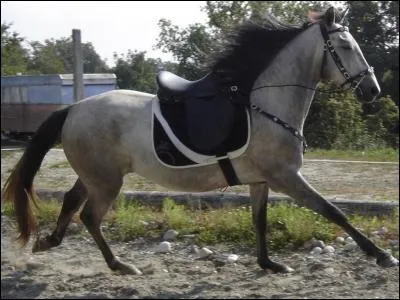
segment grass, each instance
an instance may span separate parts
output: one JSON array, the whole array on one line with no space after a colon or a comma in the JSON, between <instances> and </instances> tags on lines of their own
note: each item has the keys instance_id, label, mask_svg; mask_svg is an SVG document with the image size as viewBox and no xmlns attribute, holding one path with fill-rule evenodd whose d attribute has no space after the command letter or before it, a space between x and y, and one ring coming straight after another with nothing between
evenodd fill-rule
<instances>
[{"instance_id":1,"label":"grass","mask_svg":"<svg viewBox=\"0 0 400 300\"><path fill-rule=\"evenodd\" d=\"M251 211L249 207L231 208L227 207L213 210L191 210L176 204L170 199L165 199L161 209L153 208L126 201L122 196L116 203L115 207L107 214L103 223L107 239L121 240L125 241L134 239L138 237L158 237L168 229L174 229L180 232L180 236L187 234L195 234L195 242L201 246L222 243L240 246L255 246L255 233L251 217ZM343 234L343 230L310 210L292 205L283 204L268 207L268 247L274 250L285 249L297 249L314 237L328 243ZM398 210L391 216L379 218L375 217L349 216L349 219L354 226L360 228L367 236L371 236L372 232L384 227L388 228L384 238L376 241L379 246L386 249L390 247L388 239L399 239L399 214ZM55 201L41 202L41 210L37 217L39 226L49 225L54 228L60 209L60 202ZM4 203L3 208L5 215L13 216L13 209L9 203ZM394 249L393 254L398 257L398 249ZM77 217L73 219L80 223Z\"/></svg>"},{"instance_id":2,"label":"grass","mask_svg":"<svg viewBox=\"0 0 400 300\"><path fill-rule=\"evenodd\" d=\"M56 169L69 168L71 167L68 161L64 161L57 163L53 164L50 166L48 167L51 169Z\"/></svg>"},{"instance_id":3,"label":"grass","mask_svg":"<svg viewBox=\"0 0 400 300\"><path fill-rule=\"evenodd\" d=\"M7 158L14 155L16 152L17 151L1 151L1 159L6 158Z\"/></svg>"},{"instance_id":4,"label":"grass","mask_svg":"<svg viewBox=\"0 0 400 300\"><path fill-rule=\"evenodd\" d=\"M362 151L340 150L328 150L316 149L306 152L305 157L307 159L333 159L352 160L371 161L394 162L399 162L399 149L385 148L387 149L368 150Z\"/></svg>"}]
</instances>

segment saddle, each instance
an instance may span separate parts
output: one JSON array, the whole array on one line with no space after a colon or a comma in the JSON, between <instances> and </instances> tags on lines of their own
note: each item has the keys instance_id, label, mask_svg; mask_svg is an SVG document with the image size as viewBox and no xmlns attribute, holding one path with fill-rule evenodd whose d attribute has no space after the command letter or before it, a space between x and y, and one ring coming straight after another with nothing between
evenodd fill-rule
<instances>
[{"instance_id":1,"label":"saddle","mask_svg":"<svg viewBox=\"0 0 400 300\"><path fill-rule=\"evenodd\" d=\"M240 92L239 86L227 78L223 78L216 73L210 73L198 80L194 81L187 80L167 71L160 71L156 78L158 86L157 96L160 102L160 108L163 115L168 122L175 134L192 149L201 153L207 154L226 153L229 149L237 147L239 145L229 145L235 124L239 119L243 121L244 126L246 126L246 119L245 104L247 100Z\"/></svg>"}]
</instances>

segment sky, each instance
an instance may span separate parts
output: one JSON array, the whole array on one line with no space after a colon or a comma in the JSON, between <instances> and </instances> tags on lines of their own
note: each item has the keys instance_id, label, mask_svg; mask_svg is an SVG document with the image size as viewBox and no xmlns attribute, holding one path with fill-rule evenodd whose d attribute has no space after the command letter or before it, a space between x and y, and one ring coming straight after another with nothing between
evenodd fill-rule
<instances>
[{"instance_id":1,"label":"sky","mask_svg":"<svg viewBox=\"0 0 400 300\"><path fill-rule=\"evenodd\" d=\"M171 53L164 53L159 49L153 50L160 32L160 28L157 24L160 18L170 19L173 24L182 28L197 22L205 24L207 18L205 13L199 9L205 5L205 1L77 1L1 1L1 22L13 23L10 31L15 31L28 40L42 42L46 39L67 37L72 35L72 29L80 29L82 42L91 42L97 52L107 63L110 67L114 66L113 53L126 54L129 49L147 52L146 57L160 58L165 61L173 59Z\"/></svg>"}]
</instances>

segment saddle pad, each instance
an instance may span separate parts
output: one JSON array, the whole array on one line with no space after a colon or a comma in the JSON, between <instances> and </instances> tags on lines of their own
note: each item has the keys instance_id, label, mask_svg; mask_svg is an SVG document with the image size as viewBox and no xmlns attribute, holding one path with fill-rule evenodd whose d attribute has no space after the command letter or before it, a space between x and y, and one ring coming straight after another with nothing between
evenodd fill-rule
<instances>
[{"instance_id":1,"label":"saddle pad","mask_svg":"<svg viewBox=\"0 0 400 300\"><path fill-rule=\"evenodd\" d=\"M224 143L226 149L220 149L217 151L226 150L227 155L223 156L219 153L201 153L194 151L187 140L183 141L175 134L170 125L164 117L161 111L159 100L156 98L152 100L152 123L153 147L155 155L160 162L168 167L183 168L218 163L218 160L225 158L235 159L244 153L248 146L250 138L250 117L248 109L244 108L243 113L243 117L236 120L230 135ZM179 114L178 108L173 113L176 115L174 127L175 127L184 126L184 120L182 121L184 115ZM181 133L185 131L183 127Z\"/></svg>"}]
</instances>

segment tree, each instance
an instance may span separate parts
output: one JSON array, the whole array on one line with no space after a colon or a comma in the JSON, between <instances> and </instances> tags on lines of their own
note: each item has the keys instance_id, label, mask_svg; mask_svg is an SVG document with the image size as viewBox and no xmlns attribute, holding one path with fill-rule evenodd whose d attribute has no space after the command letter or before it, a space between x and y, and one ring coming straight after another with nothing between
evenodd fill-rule
<instances>
[{"instance_id":1,"label":"tree","mask_svg":"<svg viewBox=\"0 0 400 300\"><path fill-rule=\"evenodd\" d=\"M69 38L49 39L45 40L44 44L36 41L31 43L32 51L33 52L30 65L30 71L32 72L44 74L57 73L73 73L74 55L72 37L67 37ZM95 50L92 44L89 42L87 43L82 43L83 68L85 73L99 73L108 72L109 69L104 61L100 57Z\"/></svg>"},{"instance_id":2,"label":"tree","mask_svg":"<svg viewBox=\"0 0 400 300\"><path fill-rule=\"evenodd\" d=\"M365 118L369 133L377 139L383 139L387 145L394 148L398 148L399 146L398 123L399 125L399 109L395 104L390 97L381 97L377 102L378 111L375 114L367 115L363 118Z\"/></svg>"},{"instance_id":3,"label":"tree","mask_svg":"<svg viewBox=\"0 0 400 300\"><path fill-rule=\"evenodd\" d=\"M25 39L19 36L19 34L15 32L11 32L12 23L2 23L1 26L1 76L11 75L15 75L18 73L25 73L27 68L27 51L22 44L25 40Z\"/></svg>"},{"instance_id":4,"label":"tree","mask_svg":"<svg viewBox=\"0 0 400 300\"><path fill-rule=\"evenodd\" d=\"M48 39L44 45L38 42L31 42L30 44L32 48L32 53L31 58L28 65L29 73L34 74L50 74L65 73L65 68L62 59L57 51L56 47L54 47Z\"/></svg>"},{"instance_id":5,"label":"tree","mask_svg":"<svg viewBox=\"0 0 400 300\"><path fill-rule=\"evenodd\" d=\"M349 149L353 148L358 150L367 148L371 146L369 142L367 129L364 121L361 116L361 104L350 91L337 91L328 93L317 92L315 96L309 112L308 116L304 125L304 133L310 147L315 148L332 149L330 148L341 149ZM325 84L321 84L321 90L326 90L330 87Z\"/></svg>"},{"instance_id":6,"label":"tree","mask_svg":"<svg viewBox=\"0 0 400 300\"><path fill-rule=\"evenodd\" d=\"M158 24L159 24L161 30L156 47L161 48L165 52L172 52L175 59L179 62L177 70L178 74L185 77L190 80L194 80L205 75L204 64L210 52L210 45L212 45L211 35L206 30L205 26L197 23L189 26L185 29L180 29L176 26L172 25L171 21L165 19L161 19Z\"/></svg>"},{"instance_id":7,"label":"tree","mask_svg":"<svg viewBox=\"0 0 400 300\"><path fill-rule=\"evenodd\" d=\"M399 69L399 63L398 59L399 53L398 49L399 35L399 2L395 1L347 1L346 4L349 8L349 12L347 18L347 25L350 31L359 44L367 61L375 68L375 74L381 87L383 96L389 95L399 105L399 93L398 89ZM374 111L374 106L365 106L364 111L368 114Z\"/></svg>"},{"instance_id":8,"label":"tree","mask_svg":"<svg viewBox=\"0 0 400 300\"><path fill-rule=\"evenodd\" d=\"M163 63L160 59L146 58L145 56L146 52L144 51L138 52L136 49L133 53L130 49L126 55L123 54L119 55L115 53L114 58L116 65L111 71L116 74L118 87L122 89L129 89L151 93L156 93L157 89L156 77L156 73L160 70L164 69L176 72L177 64L169 63Z\"/></svg>"},{"instance_id":9,"label":"tree","mask_svg":"<svg viewBox=\"0 0 400 300\"><path fill-rule=\"evenodd\" d=\"M211 54L218 53L223 46L224 42L235 27L245 21L262 22L263 16L267 13L272 13L279 19L284 22L295 23L303 22L310 8L320 9L329 2L324 1L207 1L205 6L201 8L206 12L208 19L207 26L198 23L189 25L184 29L172 24L171 20L161 19L158 24L161 30L156 47L160 48L165 52L171 52L176 60L179 61L178 74L189 79L198 79L207 73L207 61Z\"/></svg>"}]
</instances>

